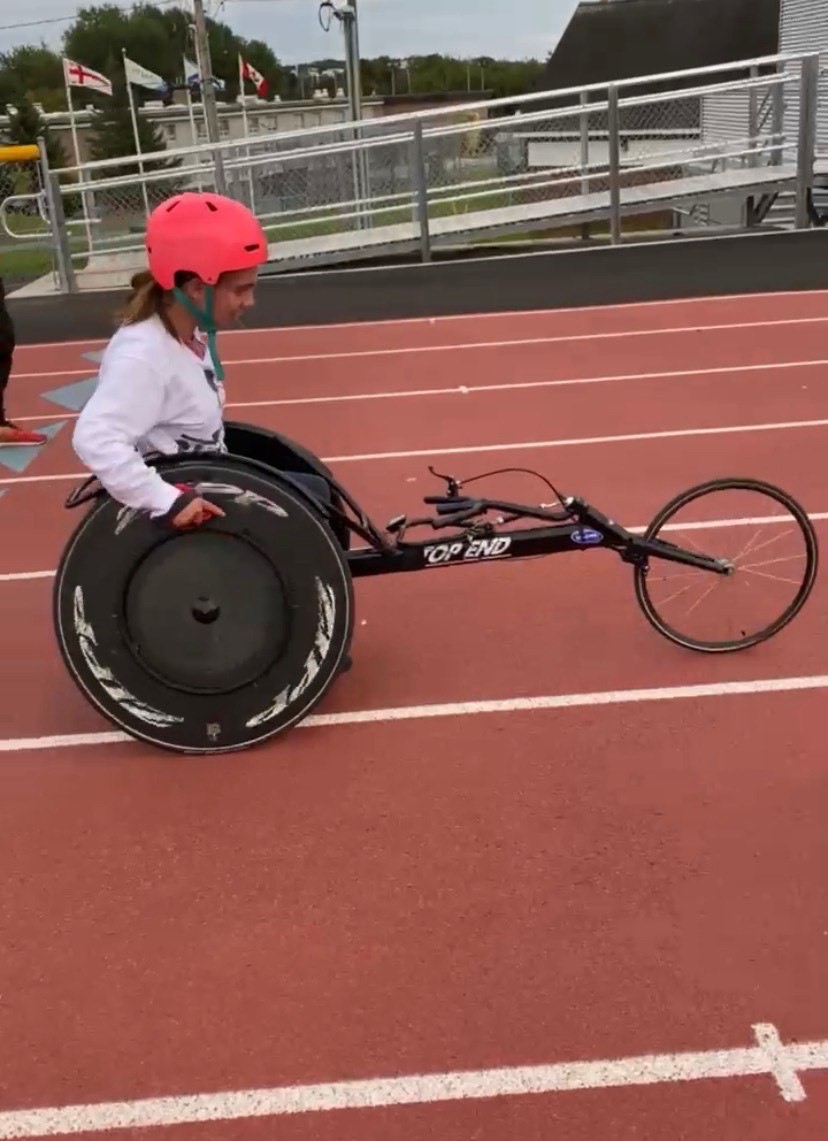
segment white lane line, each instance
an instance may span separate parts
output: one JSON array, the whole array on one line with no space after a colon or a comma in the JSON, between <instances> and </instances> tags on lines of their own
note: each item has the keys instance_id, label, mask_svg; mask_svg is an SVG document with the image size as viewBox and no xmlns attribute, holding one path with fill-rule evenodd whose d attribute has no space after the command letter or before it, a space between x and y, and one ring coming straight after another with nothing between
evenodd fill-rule
<instances>
[{"instance_id":1,"label":"white lane line","mask_svg":"<svg viewBox=\"0 0 828 1141\"><path fill-rule=\"evenodd\" d=\"M39 571L13 572L0 574L0 583L7 582L15 582L54 578L57 570L43 570Z\"/></svg>"},{"instance_id":2,"label":"white lane line","mask_svg":"<svg viewBox=\"0 0 828 1141\"><path fill-rule=\"evenodd\" d=\"M752 1030L761 1043L752 1046L524 1066L509 1066L484 1070L413 1074L394 1077L160 1097L0 1112L0 1139L30 1138L146 1128L359 1109L370 1109L592 1090L765 1076L776 1078L783 1100L800 1101L806 1096L797 1073L828 1069L828 1040L774 1046L772 1056L766 1044L769 1040L780 1041L775 1026L755 1023Z\"/></svg>"},{"instance_id":3,"label":"white lane line","mask_svg":"<svg viewBox=\"0 0 828 1141\"><path fill-rule=\"evenodd\" d=\"M828 418L798 421L735 425L601 436L449 447L443 447L387 452L320 457L326 464L392 460L453 455L535 450L669 439L805 429L828 426ZM18 476L0 479L0 485L72 481L86 479L89 472L71 472L47 475Z\"/></svg>"},{"instance_id":4,"label":"white lane line","mask_svg":"<svg viewBox=\"0 0 828 1141\"><path fill-rule=\"evenodd\" d=\"M329 457L322 462L333 463L358 462L481 453L572 447L681 438L779 431L828 426L828 418L797 421L668 430L653 432L519 442L503 444L479 445L411 450L398 452L372 453Z\"/></svg>"},{"instance_id":5,"label":"white lane line","mask_svg":"<svg viewBox=\"0 0 828 1141\"><path fill-rule=\"evenodd\" d=\"M633 383L637 381L668 381L681 378L708 377L712 380L717 377L828 366L827 358L823 359L670 371L567 378L549 380L506 382L491 384L359 393L349 393L291 398L248 401L227 401L226 409L300 406L414 398L475 395L498 392L619 383ZM16 417L16 422L35 422L77 418L79 413L74 412L52 413Z\"/></svg>"},{"instance_id":6,"label":"white lane line","mask_svg":"<svg viewBox=\"0 0 828 1141\"><path fill-rule=\"evenodd\" d=\"M720 529L737 526L756 526L770 524L785 524L790 522L790 516L786 514L696 521L683 524L668 524L662 528L660 533ZM54 578L56 570L31 571L0 573L0 583ZM819 512L815 513L807 513L811 522L820 522L828 520L828 512ZM637 525L628 529L632 534L643 534L647 529L647 525Z\"/></svg>"},{"instance_id":7,"label":"white lane line","mask_svg":"<svg viewBox=\"0 0 828 1141\"><path fill-rule=\"evenodd\" d=\"M828 675L812 675L679 686L564 694L383 708L311 715L298 725L298 729L326 728L358 724L380 724L448 717L476 716L517 712L538 712L551 710L631 704L817 690L828 688ZM0 753L14 753L76 747L88 747L128 743L141 744L120 731L100 732L0 739Z\"/></svg>"},{"instance_id":8,"label":"white lane line","mask_svg":"<svg viewBox=\"0 0 828 1141\"><path fill-rule=\"evenodd\" d=\"M783 290L760 293L741 293L711 296L703 295L656 300L597 304L568 307L494 311L490 312L443 314L402 318L392 318L256 328L236 328L223 331L222 337L251 337L276 334L302 333L344 329L384 329L397 326L438 325L454 323L506 320L510 322L527 318L566 318L571 314L619 312L623 314L638 310L648 311L684 306L688 307L725 308L731 303L747 301L753 306L761 300L818 298L828 300L828 290L812 289L792 291ZM98 348L106 343L104 339L76 340L20 344L17 352L79 346ZM527 259L537 255L526 253L508 255L510 260L521 258ZM358 270L342 271L352 274ZM295 276L287 273L287 279Z\"/></svg>"},{"instance_id":9,"label":"white lane line","mask_svg":"<svg viewBox=\"0 0 828 1141\"><path fill-rule=\"evenodd\" d=\"M463 352L486 349L515 348L525 346L663 336L675 336L688 333L694 334L733 330L742 330L825 324L828 320L826 316L703 325L699 324L638 330L610 331L449 343L390 347L347 351L240 358L224 361L225 367L254 366L295 362L312 362L451 352ZM16 373L12 379L16 381L94 375L94 368L91 361L89 368Z\"/></svg>"}]
</instances>

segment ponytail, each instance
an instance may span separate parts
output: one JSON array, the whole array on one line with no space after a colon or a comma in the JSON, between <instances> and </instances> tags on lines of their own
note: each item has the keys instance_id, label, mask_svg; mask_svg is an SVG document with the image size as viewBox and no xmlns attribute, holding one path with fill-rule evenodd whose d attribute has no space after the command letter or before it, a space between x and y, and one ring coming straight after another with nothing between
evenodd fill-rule
<instances>
[{"instance_id":1,"label":"ponytail","mask_svg":"<svg viewBox=\"0 0 828 1141\"><path fill-rule=\"evenodd\" d=\"M123 325L137 324L156 316L160 318L170 335L177 339L178 336L170 321L167 310L172 297L154 279L150 271L144 270L133 275L130 284L131 291L117 317L118 322ZM192 272L178 271L175 276L175 285L179 288L196 276Z\"/></svg>"},{"instance_id":2,"label":"ponytail","mask_svg":"<svg viewBox=\"0 0 828 1141\"><path fill-rule=\"evenodd\" d=\"M148 271L141 271L133 276L130 283L131 291L118 315L119 322L123 324L135 324L147 320L156 315L161 314L165 295L163 290Z\"/></svg>"}]
</instances>

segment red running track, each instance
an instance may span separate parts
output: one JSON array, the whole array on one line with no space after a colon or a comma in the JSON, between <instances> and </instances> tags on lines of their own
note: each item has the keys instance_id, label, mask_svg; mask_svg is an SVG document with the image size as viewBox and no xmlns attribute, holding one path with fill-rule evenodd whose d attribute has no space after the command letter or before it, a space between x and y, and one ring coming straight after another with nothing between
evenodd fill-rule
<instances>
[{"instance_id":1,"label":"red running track","mask_svg":"<svg viewBox=\"0 0 828 1141\"><path fill-rule=\"evenodd\" d=\"M785 1043L828 1040L825 799L821 690L445 717L303 729L275 745L237 757L183 762L136 745L48 748L51 737L109 729L66 682L51 639L48 578L5 579L53 568L74 517L59 507L77 468L66 427L25 472L0 485L0 529L18 537L0 552L4 621L2 740L29 738L34 748L1 751L0 854L5 874L0 981L0 1138L5 1110L179 1096L282 1086L751 1047L754 1023L773 1023ZM228 335L227 361L267 357L271 364L234 366L228 384L232 403L656 373L648 379L255 408L244 414L298 436L327 457L380 522L432 490L428 462L464 473L515 463L538 469L632 525L644 523L676 490L720 472L757 474L787 486L812 513L828 513L821 457L828 425L559 445L562 440L827 419L822 368L767 368L828 357L828 294ZM804 614L776 640L748 654L710 658L685 653L656 636L636 611L627 569L601 557L482 567L460 579L432 574L360 583L356 665L326 701L324 712L828 675L828 601L821 580ZM480 1138L738 1141L822 1139L828 1124L828 1077L823 1066L800 1075L804 1099L786 1100L769 1074L183 1125L169 1135L198 1141ZM85 370L76 345L21 349L20 373ZM390 368L353 352L618 333L635 335L392 355ZM24 376L11 386L22 415L59 417L38 393L74 378ZM497 484L516 497L538 494L528 476ZM273 357L329 354L321 371ZM165 1136L152 1127L107 1133L114 1138ZM447 456L451 448L482 446L492 451Z\"/></svg>"}]
</instances>

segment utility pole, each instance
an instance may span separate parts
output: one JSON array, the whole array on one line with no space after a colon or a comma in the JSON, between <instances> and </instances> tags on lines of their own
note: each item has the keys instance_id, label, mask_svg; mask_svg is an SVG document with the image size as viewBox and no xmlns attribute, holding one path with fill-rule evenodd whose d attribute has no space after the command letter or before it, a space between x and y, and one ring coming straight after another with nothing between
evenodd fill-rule
<instances>
[{"instance_id":1,"label":"utility pole","mask_svg":"<svg viewBox=\"0 0 828 1141\"><path fill-rule=\"evenodd\" d=\"M360 124L362 117L362 97L357 5L357 0L347 0L342 16L345 46L349 104L352 121L355 125L355 139L363 138ZM360 150L354 156L356 193L359 199L367 199L370 195L367 152ZM357 206L358 226L363 229L371 223L370 215L362 212L365 207Z\"/></svg>"},{"instance_id":2,"label":"utility pole","mask_svg":"<svg viewBox=\"0 0 828 1141\"><path fill-rule=\"evenodd\" d=\"M227 193L222 153L218 148L220 137L210 51L203 0L193 0L196 60L201 78L201 90L209 141L217 146L213 153L216 192L223 195Z\"/></svg>"},{"instance_id":3,"label":"utility pole","mask_svg":"<svg viewBox=\"0 0 828 1141\"><path fill-rule=\"evenodd\" d=\"M351 96L352 115L355 120L361 119L362 97L360 67L360 56L357 5L357 0L348 0L352 11L352 18L347 22L350 27L350 63L352 82L350 86ZM346 43L348 38L346 34Z\"/></svg>"},{"instance_id":4,"label":"utility pole","mask_svg":"<svg viewBox=\"0 0 828 1141\"><path fill-rule=\"evenodd\" d=\"M320 7L320 21L325 31L329 31L331 18L336 18L342 25L345 48L345 66L349 107L354 139L358 141L362 138L361 118L362 104L357 6L357 0L322 0ZM362 202L370 197L368 164L366 152L361 149L352 153L355 200ZM356 205L358 228L370 227L371 218L362 205ZM327 25L322 22L322 10L327 10L330 14Z\"/></svg>"},{"instance_id":5,"label":"utility pole","mask_svg":"<svg viewBox=\"0 0 828 1141\"><path fill-rule=\"evenodd\" d=\"M345 68L347 83L349 108L352 122L358 123L361 118L362 100L358 27L357 0L322 0L319 11L323 29L329 32L331 19L335 18L342 24L345 50ZM322 23L322 13L325 9L329 12L328 23Z\"/></svg>"}]
</instances>

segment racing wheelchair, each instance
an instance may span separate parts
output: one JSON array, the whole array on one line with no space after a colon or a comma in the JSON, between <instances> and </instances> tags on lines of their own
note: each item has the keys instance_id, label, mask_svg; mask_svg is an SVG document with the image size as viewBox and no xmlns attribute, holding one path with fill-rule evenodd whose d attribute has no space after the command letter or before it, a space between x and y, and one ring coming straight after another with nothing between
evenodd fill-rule
<instances>
[{"instance_id":1,"label":"racing wheelchair","mask_svg":"<svg viewBox=\"0 0 828 1141\"><path fill-rule=\"evenodd\" d=\"M339 676L354 633L354 578L580 551L610 550L632 568L635 598L648 622L662 635L683 648L710 653L734 652L759 644L782 630L800 611L814 588L819 544L809 516L787 492L757 479L709 480L677 495L638 533L624 527L577 496L562 496L544 476L538 476L556 497L552 504L524 504L469 495L474 480L432 474L445 482L445 492L423 498L435 514L421 518L395 517L381 530L318 457L284 435L237 421L226 422L226 455L166 457L150 461L170 482L192 484L226 513L191 531L174 532L113 501L93 476L85 480L67 497L66 508L88 505L65 548L56 574L53 597L54 628L62 658L76 686L107 720L132 737L173 752L193 754L227 753L249 748L296 726L317 706ZM734 577L740 562L703 551L696 538L681 547L666 537L679 510L728 490L754 492L769 502L769 515L734 522L787 524L803 543L799 578L778 577L796 587L784 608L762 626L720 639L690 637L664 618L648 582L655 562L708 576L711 584ZM703 514L689 528L710 543L723 522ZM331 495L324 500L301 483L302 473L322 477ZM418 541L406 537L416 526L446 533ZM513 529L522 520L534 525Z\"/></svg>"}]
</instances>

